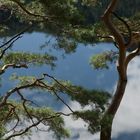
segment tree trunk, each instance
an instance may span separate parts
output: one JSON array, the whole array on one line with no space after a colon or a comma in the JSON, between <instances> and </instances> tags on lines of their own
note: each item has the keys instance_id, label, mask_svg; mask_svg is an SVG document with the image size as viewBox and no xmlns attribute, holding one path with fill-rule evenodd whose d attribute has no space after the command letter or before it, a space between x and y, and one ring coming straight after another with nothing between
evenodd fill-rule
<instances>
[{"instance_id":1,"label":"tree trunk","mask_svg":"<svg viewBox=\"0 0 140 140\"><path fill-rule=\"evenodd\" d=\"M100 140L111 140L111 136L112 126L113 120L118 109L120 105L122 99L125 92L125 89L127 84L127 80L126 79L122 80L124 79L119 79L116 91L113 99L108 109L104 115L102 121L101 127Z\"/></svg>"},{"instance_id":2,"label":"tree trunk","mask_svg":"<svg viewBox=\"0 0 140 140\"><path fill-rule=\"evenodd\" d=\"M116 8L117 4L119 0L111 0L109 4L102 17L103 20L106 25L110 31L112 35L113 35L118 47L119 51L118 66L117 65L118 71L118 73L119 77L116 91L114 96L107 110L103 116L101 123L101 127L100 140L111 140L111 133L113 120L118 109L124 94L127 82L127 76L126 72L127 68L126 59L126 48L124 39L121 33L120 32L112 22L111 16L112 18L112 13Z\"/></svg>"}]
</instances>

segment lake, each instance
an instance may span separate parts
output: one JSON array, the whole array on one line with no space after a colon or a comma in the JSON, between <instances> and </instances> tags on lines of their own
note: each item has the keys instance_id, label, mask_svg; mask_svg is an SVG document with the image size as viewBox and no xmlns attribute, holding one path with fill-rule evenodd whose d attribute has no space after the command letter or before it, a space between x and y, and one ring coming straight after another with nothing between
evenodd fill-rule
<instances>
[{"instance_id":1,"label":"lake","mask_svg":"<svg viewBox=\"0 0 140 140\"><path fill-rule=\"evenodd\" d=\"M111 64L109 69L100 70L96 70L91 67L89 63L90 57L95 54L108 50L115 50L113 44L109 43L98 43L93 45L89 45L79 44L75 51L76 52L66 53L63 49L59 49L53 45L55 41L53 37L49 35L41 33L35 32L31 34L25 33L23 37L16 42L13 47L13 51L23 51L39 53L48 53L53 55L57 57L57 61L55 62L56 66L52 70L51 66L45 65L38 67L32 66L28 69L23 69L13 70L11 69L7 71L2 79L3 84L1 88L3 92L12 87L16 85L7 78L14 72L20 75L32 75L39 76L43 73L47 73L53 76L58 79L67 80L71 81L73 84L82 86L89 89L100 89L108 91L113 94L114 90L116 86L117 78L117 72L115 68L115 64ZM140 109L139 102L140 104L140 85L139 87L140 79L140 70L139 72L140 64L140 58L136 58L130 65L128 69L128 75L129 79L128 84L125 95L115 118L113 125L113 130L112 132L113 140L136 140L140 139L140 125L139 121L140 115L139 111ZM71 138L67 140L99 140L98 134L92 135L87 131L86 124L82 120L74 121L69 117L65 117L66 125L71 131ZM46 96L42 94L36 93L29 91L26 96L34 101L40 105L53 107L56 110L66 112L69 110L60 102L54 104L54 97L50 95ZM41 140L45 140L47 139L51 140L55 140L50 133L42 133L42 132L38 135L34 134L32 137L33 140L38 140L39 137ZM73 110L80 109L80 105L78 103L69 101L66 96L65 98L66 100ZM49 44L45 43L50 41L48 40L52 40L49 42L54 42ZM45 46L42 48L41 50L41 46ZM19 140L19 138L16 139Z\"/></svg>"}]
</instances>

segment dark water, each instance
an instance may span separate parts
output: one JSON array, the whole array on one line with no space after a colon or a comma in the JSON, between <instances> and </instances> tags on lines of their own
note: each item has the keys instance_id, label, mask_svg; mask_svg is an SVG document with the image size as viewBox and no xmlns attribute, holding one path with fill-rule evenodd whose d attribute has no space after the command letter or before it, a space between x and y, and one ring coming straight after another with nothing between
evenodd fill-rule
<instances>
[{"instance_id":1,"label":"dark water","mask_svg":"<svg viewBox=\"0 0 140 140\"><path fill-rule=\"evenodd\" d=\"M96 70L91 67L89 63L89 60L91 56L102 51L114 49L113 45L108 43L100 43L93 46L89 45L79 44L75 52L74 53L66 54L63 49L57 49L52 45L55 41L51 36L39 33L34 33L30 34L25 34L21 39L17 41L13 47L13 50L22 51L26 51L39 53L43 53L47 52L57 57L58 58L56 62L56 66L53 70L50 66L45 65L40 67L32 67L26 70L22 69L18 70L13 70L11 69L4 74L4 78L2 80L3 85L2 88L2 92L6 91L12 87L14 87L16 83L14 83L8 80L8 77L14 72L20 75L32 75L39 76L43 73L47 73L54 76L58 79L67 80L71 81L73 84L82 86L86 88L93 89L102 89L113 93L114 89L116 85L117 75L115 68L115 64L110 65L110 69L100 70ZM120 108L114 121L112 134L114 138L113 140L136 140L140 139L140 122L139 124L140 115L139 111L140 95L139 96L140 89L139 85L140 81L140 71L139 73L140 63L138 58L129 66L129 73L128 73L130 81L126 90L126 94ZM83 121L80 120L73 122L71 118L65 118L66 122L66 127L71 128L72 137L68 140L97 140L99 139L98 135L92 135L86 131L86 128ZM46 105L52 107L57 110L66 111L68 110L64 105L59 102L56 105L56 101L54 104L54 97L50 95L41 94L36 91L33 92L29 91L26 96L41 105ZM68 100L66 96L65 99L74 110L80 108L79 104ZM50 134L40 133L40 140L46 140L46 136L50 140L54 140ZM43 45L51 39L51 43L47 46L47 45L41 50L39 46ZM39 138L35 135L31 139L36 140Z\"/></svg>"}]
</instances>

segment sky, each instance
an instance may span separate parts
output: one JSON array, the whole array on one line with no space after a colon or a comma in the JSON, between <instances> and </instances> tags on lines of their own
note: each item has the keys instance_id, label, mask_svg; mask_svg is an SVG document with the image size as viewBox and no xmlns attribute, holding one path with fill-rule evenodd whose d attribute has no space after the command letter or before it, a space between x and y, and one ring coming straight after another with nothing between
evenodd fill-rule
<instances>
[{"instance_id":1,"label":"sky","mask_svg":"<svg viewBox=\"0 0 140 140\"><path fill-rule=\"evenodd\" d=\"M125 94L118 111L116 115L114 120L113 125L112 137L117 138L120 134L133 133L140 131L140 122L139 124L140 116L140 85L139 87L140 81L140 58L135 58L130 64L128 68L128 82ZM72 134L72 138L68 139L64 139L67 140L99 140L99 134L92 135L88 132L85 124L82 120L74 121L69 117L65 117L67 118L64 118L66 122L66 127L67 127L71 130ZM34 134L32 138L30 139L36 140L40 139L41 140L46 140L46 139L50 140L54 140L56 139L52 138L51 134L47 133L42 133L42 132L38 135ZM69 105L74 109L72 110L80 109L80 107L78 103L74 102L70 102L70 104ZM62 107L62 111L67 112L68 110L65 106L63 109ZM18 140L20 140L20 138L15 139Z\"/></svg>"},{"instance_id":2,"label":"sky","mask_svg":"<svg viewBox=\"0 0 140 140\"><path fill-rule=\"evenodd\" d=\"M139 87L140 81L140 58L136 57L130 64L128 68L128 82L125 94L114 120L113 125L112 137L117 139L120 135L121 134L125 134L129 133L129 134L137 132L140 132L140 125L139 121L140 117L140 91L140 85ZM72 137L64 140L99 140L99 133L94 135L90 134L87 130L86 124L81 120L75 121L74 121L69 117L65 117L66 125L66 127L70 129ZM37 139L44 140L56 140L52 137L52 133L46 133L42 132L38 134L34 133L32 137L31 136L31 140L39 140ZM99 85L101 87L100 83L109 76L110 76L111 79L113 77L113 73L111 72L115 69L111 69L113 70L108 72L110 73L101 73L97 78L95 81L98 81ZM80 105L78 103L74 102L70 102L69 104L73 110L77 110L80 109ZM84 61L89 57L84 57L86 53L84 48L81 49L83 50L79 52L78 56L81 54ZM108 80L105 80L105 84L109 85L111 84L113 80L109 80L109 77ZM61 111L66 112L69 110L64 106L61 110ZM85 76L87 77L88 73L91 77L90 71L86 70L86 72ZM88 50L89 54L92 53L92 50ZM18 136L15 140L21 140ZM93 52L96 51L93 47ZM95 78L97 77L93 75L94 79ZM95 73L96 75L100 73ZM79 73L80 72L81 74L81 71L77 72ZM127 139L122 139L125 140L129 140ZM105 47L105 48L109 45L103 47ZM85 78L83 75L83 79ZM115 89L116 85L114 85ZM132 140L136 140L138 139L134 139Z\"/></svg>"}]
</instances>

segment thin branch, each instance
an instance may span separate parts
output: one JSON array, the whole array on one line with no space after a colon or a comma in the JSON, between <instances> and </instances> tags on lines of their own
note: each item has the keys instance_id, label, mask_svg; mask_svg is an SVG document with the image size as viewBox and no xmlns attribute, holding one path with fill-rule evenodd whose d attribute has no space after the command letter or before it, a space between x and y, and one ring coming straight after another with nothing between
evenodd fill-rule
<instances>
[{"instance_id":1,"label":"thin branch","mask_svg":"<svg viewBox=\"0 0 140 140\"><path fill-rule=\"evenodd\" d=\"M110 35L106 36L98 35L96 37L107 39L111 39L113 42L114 46L118 49L119 48L115 40L114 36Z\"/></svg>"},{"instance_id":2,"label":"thin branch","mask_svg":"<svg viewBox=\"0 0 140 140\"><path fill-rule=\"evenodd\" d=\"M72 113L74 113L74 112L70 106L58 95L55 91L53 91L56 96L63 104L67 106Z\"/></svg>"},{"instance_id":3,"label":"thin branch","mask_svg":"<svg viewBox=\"0 0 140 140\"><path fill-rule=\"evenodd\" d=\"M37 126L45 120L49 120L55 118L60 117L60 115L64 115L67 116L72 114L66 114L59 112L55 114L55 115L43 118L39 120L33 124L29 126L22 131L18 133L14 134L11 135L4 139L7 140L8 140L17 136L20 136L26 133L32 128L36 127Z\"/></svg>"},{"instance_id":4,"label":"thin branch","mask_svg":"<svg viewBox=\"0 0 140 140\"><path fill-rule=\"evenodd\" d=\"M7 45L18 37L25 33L26 31L30 29L33 25L29 25L29 26L21 31L10 39L5 43L0 46L0 48L1 48Z\"/></svg>"},{"instance_id":5,"label":"thin branch","mask_svg":"<svg viewBox=\"0 0 140 140\"><path fill-rule=\"evenodd\" d=\"M20 119L17 113L16 112L15 110L14 113L14 114L16 117L17 122L15 124L11 129L6 132L9 133L12 131L16 131L15 130L18 125L20 121Z\"/></svg>"},{"instance_id":6,"label":"thin branch","mask_svg":"<svg viewBox=\"0 0 140 140\"><path fill-rule=\"evenodd\" d=\"M63 88L72 93L73 93L77 94L78 92L73 91L62 84L54 77L48 74L43 74L43 76L46 76L52 79Z\"/></svg>"},{"instance_id":7,"label":"thin branch","mask_svg":"<svg viewBox=\"0 0 140 140\"><path fill-rule=\"evenodd\" d=\"M2 50L0 51L2 51L0 57L1 60L2 58L5 54L8 49L11 48L15 41L16 41L20 38L22 37L20 36L19 36L13 40L7 47Z\"/></svg>"},{"instance_id":8,"label":"thin branch","mask_svg":"<svg viewBox=\"0 0 140 140\"><path fill-rule=\"evenodd\" d=\"M112 12L115 17L117 18L124 24L128 31L128 38L127 42L125 42L126 47L127 46L131 43L132 37L132 32L127 22L119 16L116 14L118 13Z\"/></svg>"},{"instance_id":9,"label":"thin branch","mask_svg":"<svg viewBox=\"0 0 140 140\"><path fill-rule=\"evenodd\" d=\"M71 112L74 112L68 104L58 95L54 89L54 88L49 86L49 87L56 96L62 103L68 107ZM66 88L68 90L70 89L67 88L62 84L56 79L54 77L47 74L42 74L45 76L47 76L51 78L60 85L64 87L62 88ZM43 80L45 78L40 78L42 79L38 79L37 82L41 83L43 86L44 89L45 87L48 88L48 85L47 85L43 82L39 80Z\"/></svg>"},{"instance_id":10,"label":"thin branch","mask_svg":"<svg viewBox=\"0 0 140 140\"><path fill-rule=\"evenodd\" d=\"M138 55L140 55L140 48L138 48L133 52L132 51L129 55L128 53L128 56L126 57L125 64L126 69L128 65L131 60Z\"/></svg>"},{"instance_id":11,"label":"thin branch","mask_svg":"<svg viewBox=\"0 0 140 140\"><path fill-rule=\"evenodd\" d=\"M34 124L33 118L32 117L28 111L27 107L26 106L27 98L26 100L22 94L21 94L19 90L17 90L18 95L22 98L20 99L24 102L22 104L25 111L32 122Z\"/></svg>"}]
</instances>

